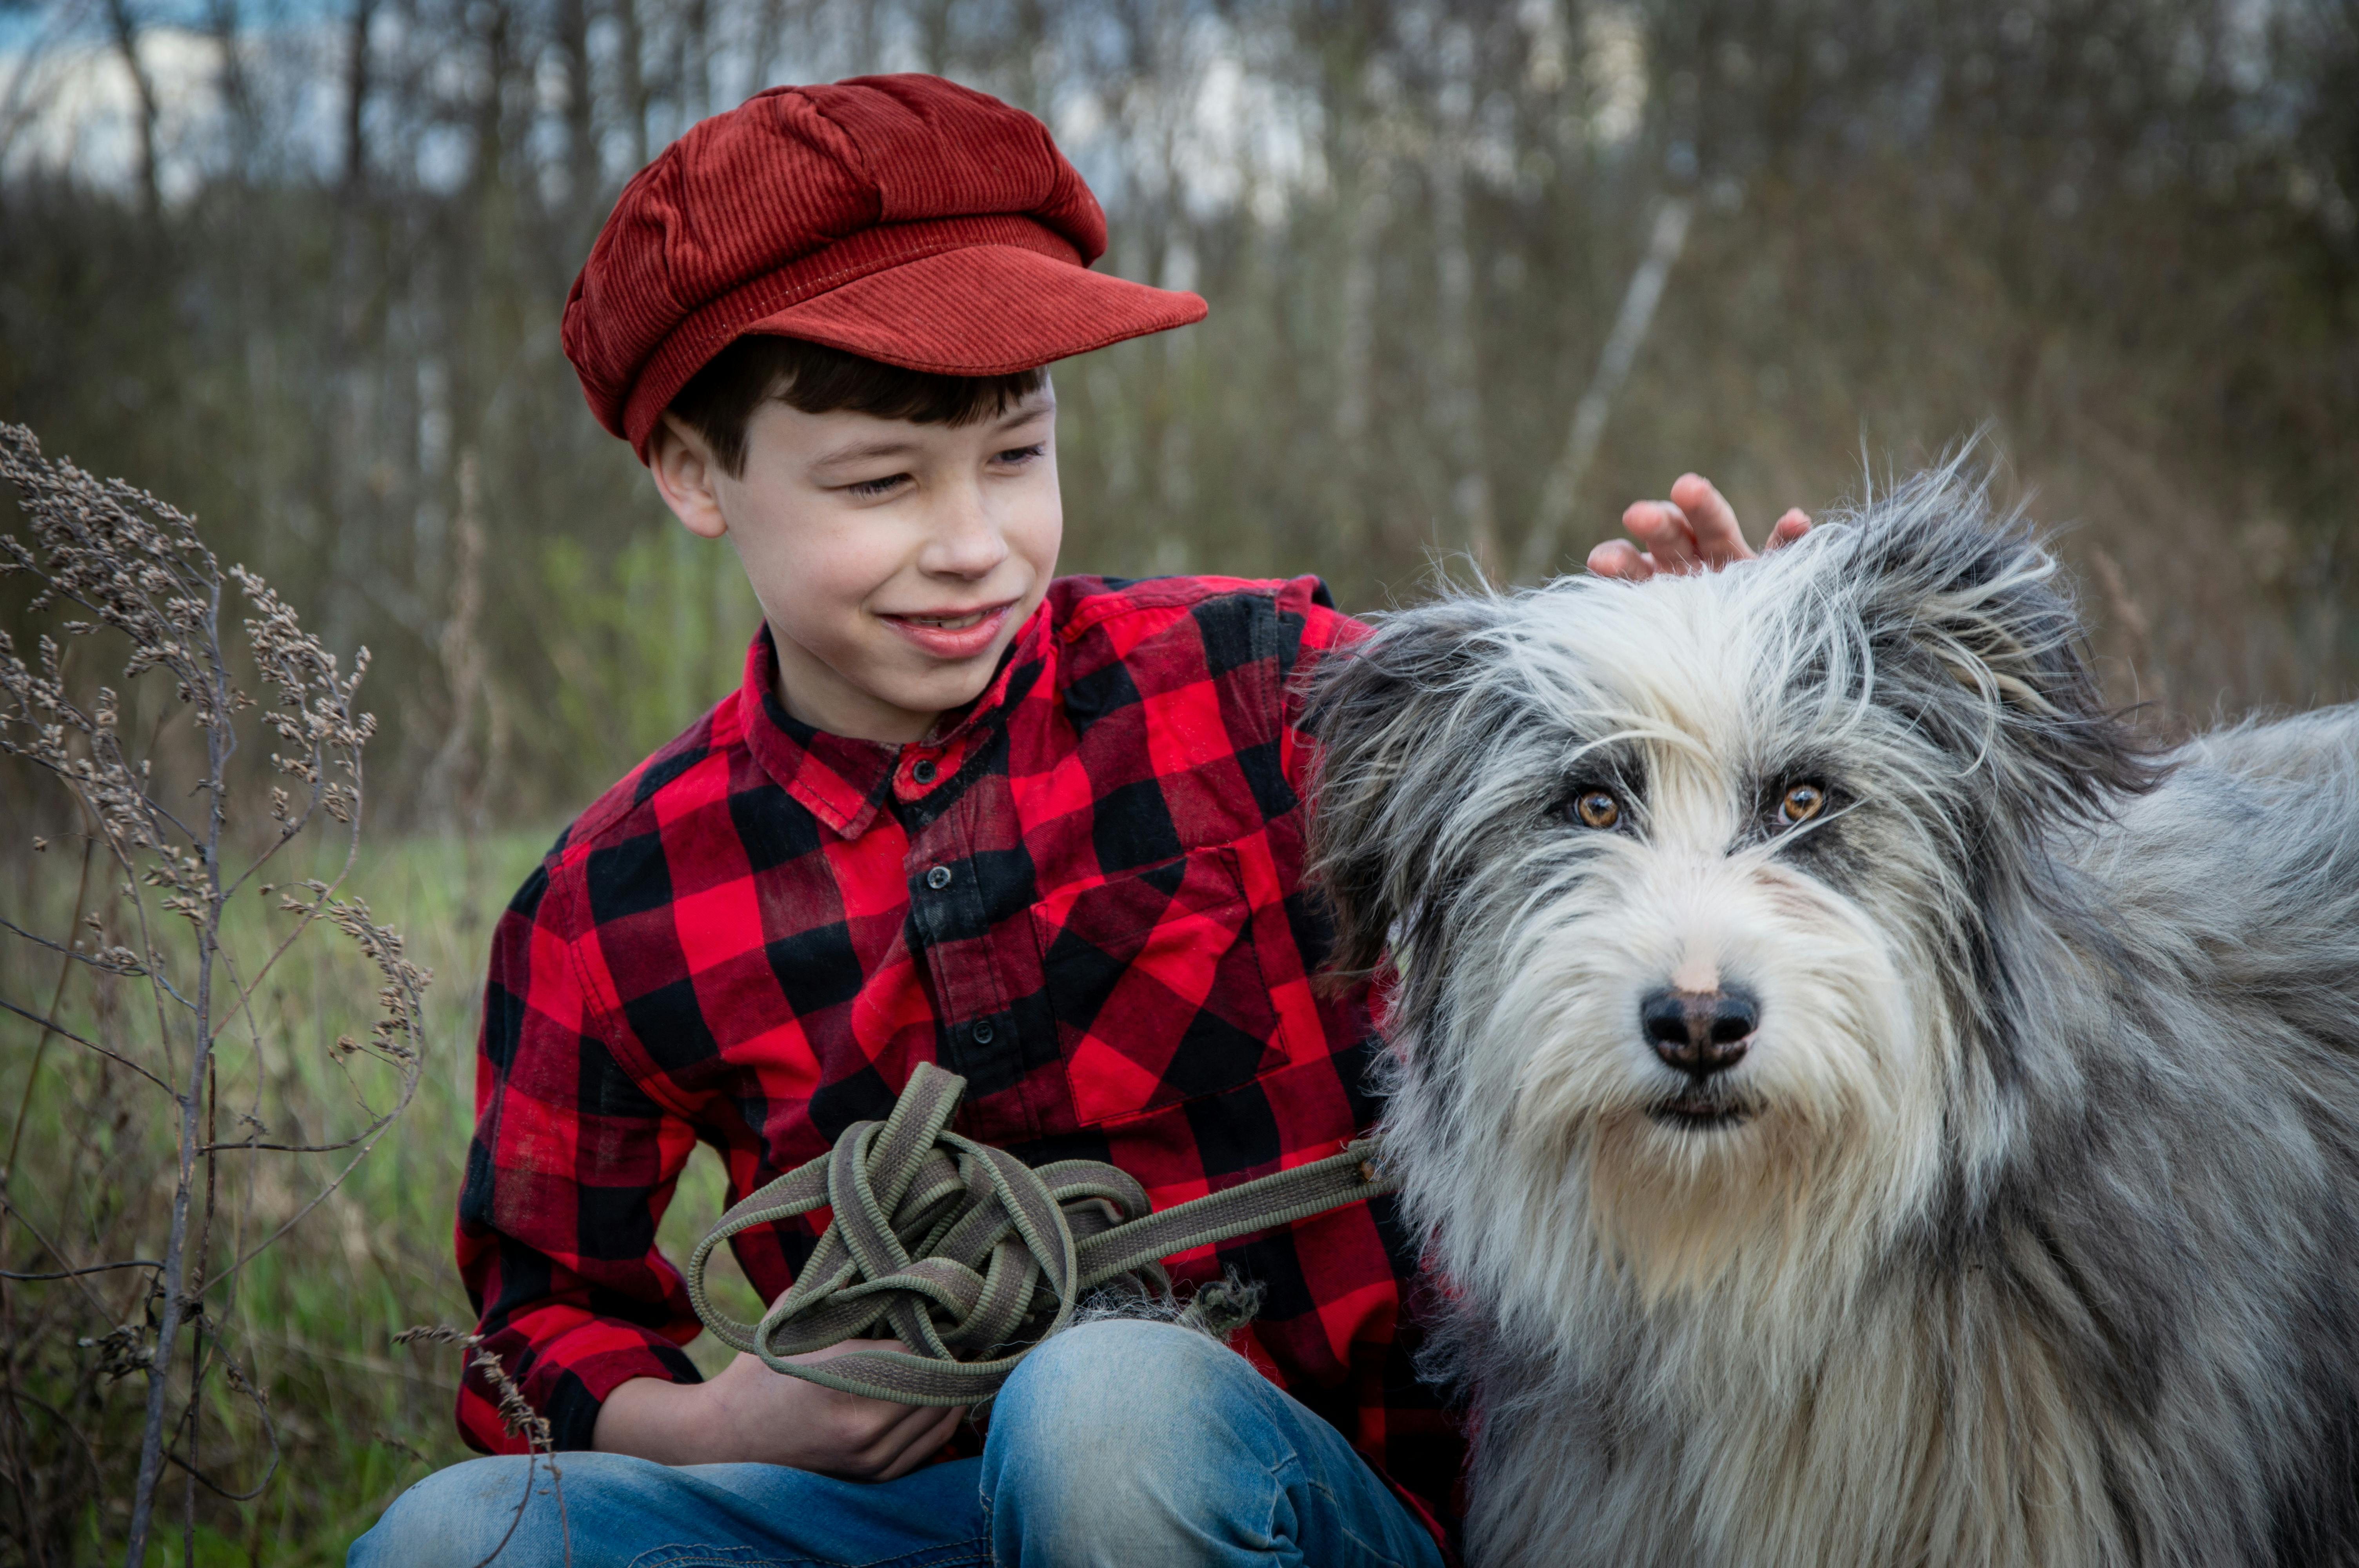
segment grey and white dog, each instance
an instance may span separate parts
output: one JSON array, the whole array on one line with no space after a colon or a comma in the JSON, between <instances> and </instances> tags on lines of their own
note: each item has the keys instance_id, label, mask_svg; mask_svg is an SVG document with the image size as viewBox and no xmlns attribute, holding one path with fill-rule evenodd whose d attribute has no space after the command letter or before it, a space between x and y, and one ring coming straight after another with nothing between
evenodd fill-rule
<instances>
[{"instance_id":1,"label":"grey and white dog","mask_svg":"<svg viewBox=\"0 0 2359 1568\"><path fill-rule=\"evenodd\" d=\"M1344 968L1397 967L1387 1154L1455 1304L1438 1339L1479 1400L1469 1548L1476 1563L1755 1568L2359 1564L2359 709L2233 728L2159 753L2102 707L2053 559L1953 464L1756 564L1638 586L1583 577L1520 594L1462 594L1395 614L1319 687L1314 721L1327 747L1316 827Z\"/></svg>"}]
</instances>

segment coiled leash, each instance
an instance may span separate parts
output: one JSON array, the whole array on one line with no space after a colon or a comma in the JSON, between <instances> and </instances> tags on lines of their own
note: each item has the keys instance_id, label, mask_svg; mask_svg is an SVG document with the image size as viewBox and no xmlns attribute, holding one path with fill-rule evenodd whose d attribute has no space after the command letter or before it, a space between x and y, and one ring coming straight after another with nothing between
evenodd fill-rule
<instances>
[{"instance_id":1,"label":"coiled leash","mask_svg":"<svg viewBox=\"0 0 2359 1568\"><path fill-rule=\"evenodd\" d=\"M730 1208L691 1254L685 1280L696 1314L723 1343L757 1355L773 1369L849 1393L919 1406L960 1406L989 1400L1030 1349L1067 1325L1082 1295L1108 1285L1153 1298L1169 1292L1163 1257L1299 1220L1396 1190L1398 1182L1377 1169L1378 1141L1365 1138L1328 1158L1153 1213L1143 1185L1111 1164L1074 1159L1031 1168L1005 1152L947 1130L965 1080L932 1064L919 1065L886 1120L854 1122L827 1152L768 1184ZM799 1217L825 1205L833 1217L796 1280L756 1325L734 1321L709 1301L703 1275L713 1249L741 1230ZM785 1359L866 1335L881 1324L910 1351L857 1351L810 1365Z\"/></svg>"}]
</instances>

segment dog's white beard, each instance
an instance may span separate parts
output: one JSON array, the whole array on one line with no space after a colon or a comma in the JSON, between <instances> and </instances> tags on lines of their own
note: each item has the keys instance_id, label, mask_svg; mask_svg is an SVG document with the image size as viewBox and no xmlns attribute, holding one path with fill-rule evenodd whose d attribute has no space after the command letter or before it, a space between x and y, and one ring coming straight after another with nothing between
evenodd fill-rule
<instances>
[{"instance_id":1,"label":"dog's white beard","mask_svg":"<svg viewBox=\"0 0 2359 1568\"><path fill-rule=\"evenodd\" d=\"M1445 1054L1445 1071L1406 1075L1387 1117L1451 1279L1492 1304L1504 1330L1558 1346L1580 1344L1601 1301L1655 1308L1684 1295L1777 1325L1779 1338L1831 1317L1863 1260L1919 1212L1940 1171L1940 1076L1959 1056L1937 1037L1950 1023L1940 994L1913 992L1902 977L1933 968L1902 950L1913 934L1764 859L1684 860L1634 846L1611 862L1590 865L1555 898L1524 903L1512 924L1488 934L1496 960L1460 970L1452 1040L1403 1039L1404 1052ZM1696 1129L1659 1116L1667 1076L1629 1025L1648 977L1678 979L1693 990L1736 979L1760 996L1764 1025L1727 1091L1744 1108L1741 1123Z\"/></svg>"}]
</instances>

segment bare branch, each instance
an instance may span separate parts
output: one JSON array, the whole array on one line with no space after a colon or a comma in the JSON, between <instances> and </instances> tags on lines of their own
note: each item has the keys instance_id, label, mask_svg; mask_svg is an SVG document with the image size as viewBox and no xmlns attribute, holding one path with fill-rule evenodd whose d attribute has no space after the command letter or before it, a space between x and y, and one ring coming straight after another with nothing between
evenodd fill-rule
<instances>
[{"instance_id":1,"label":"bare branch","mask_svg":"<svg viewBox=\"0 0 2359 1568\"><path fill-rule=\"evenodd\" d=\"M170 1085L145 1067L108 1047L100 1044L56 1022L53 1019L0 998L0 1009L17 1015L50 1030L58 1035L109 1059L134 1072L168 1093L173 1092Z\"/></svg>"},{"instance_id":2,"label":"bare branch","mask_svg":"<svg viewBox=\"0 0 2359 1568\"><path fill-rule=\"evenodd\" d=\"M31 1272L0 1270L0 1278L22 1281L47 1281L128 1269L161 1270L163 1264L158 1260L127 1260L69 1270L46 1272Z\"/></svg>"},{"instance_id":3,"label":"bare branch","mask_svg":"<svg viewBox=\"0 0 2359 1568\"><path fill-rule=\"evenodd\" d=\"M147 971L130 949L118 946L88 953L76 945L71 946L24 929L4 916L0 916L0 928L58 954L68 959L107 973L130 977L144 976Z\"/></svg>"},{"instance_id":4,"label":"bare branch","mask_svg":"<svg viewBox=\"0 0 2359 1568\"><path fill-rule=\"evenodd\" d=\"M32 1236L41 1248L60 1261L71 1264L73 1260L53 1241L4 1194L0 1194L0 1209L4 1209ZM85 1271L77 1268L61 1272L60 1277L71 1280L92 1304L103 1313L106 1310L104 1303L83 1281Z\"/></svg>"}]
</instances>

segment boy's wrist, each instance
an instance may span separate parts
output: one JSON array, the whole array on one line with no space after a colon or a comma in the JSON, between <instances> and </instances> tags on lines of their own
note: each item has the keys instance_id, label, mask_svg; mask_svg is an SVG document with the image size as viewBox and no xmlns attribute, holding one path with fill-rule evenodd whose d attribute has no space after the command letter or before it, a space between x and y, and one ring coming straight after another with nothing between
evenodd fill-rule
<instances>
[{"instance_id":1,"label":"boy's wrist","mask_svg":"<svg viewBox=\"0 0 2359 1568\"><path fill-rule=\"evenodd\" d=\"M726 1390L714 1382L682 1383L658 1377L641 1377L616 1385L603 1402L592 1431L592 1446L599 1451L618 1453L673 1465L723 1462L733 1455L717 1451L727 1446L738 1425L726 1411Z\"/></svg>"}]
</instances>

